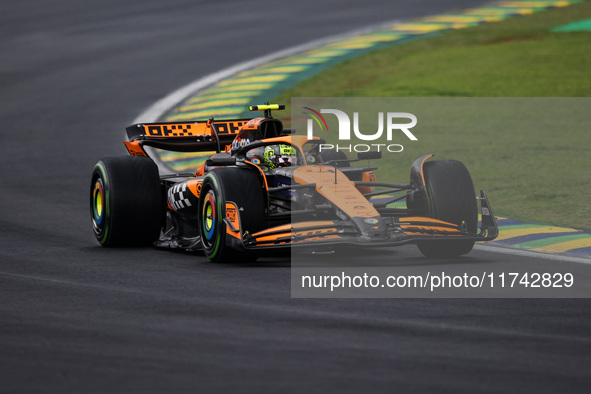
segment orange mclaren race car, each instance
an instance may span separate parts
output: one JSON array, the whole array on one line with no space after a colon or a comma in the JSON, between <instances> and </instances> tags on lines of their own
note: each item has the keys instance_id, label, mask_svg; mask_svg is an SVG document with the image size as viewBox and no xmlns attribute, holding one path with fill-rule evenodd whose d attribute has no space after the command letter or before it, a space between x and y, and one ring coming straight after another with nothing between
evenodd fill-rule
<instances>
[{"instance_id":1,"label":"orange mclaren race car","mask_svg":"<svg viewBox=\"0 0 591 394\"><path fill-rule=\"evenodd\" d=\"M498 229L484 191L476 198L470 174L461 162L452 160L427 161L432 155L421 156L410 167L410 182L402 184L376 182L372 167L351 165L362 160L380 158L380 152L359 153L357 159L349 159L341 152L319 149L324 141L317 137L311 140L284 130L282 122L271 117L271 110L284 109L284 105L268 104L249 108L255 111L264 111L264 116L251 119L197 121L193 122L136 124L127 128L129 141L124 142L131 156L101 159L94 167L89 194L93 231L102 246L153 245L157 247L202 250L211 261L252 260L265 251L300 246L327 246L345 243L363 246L387 246L414 243L424 255L438 257L459 256L471 251L475 241L488 241L497 237ZM193 174L159 174L158 165L147 155L153 151L148 147L172 151L191 152L216 151ZM394 202L406 200L405 207L392 207ZM480 205L481 219L479 226L478 205Z\"/></svg>"}]
</instances>

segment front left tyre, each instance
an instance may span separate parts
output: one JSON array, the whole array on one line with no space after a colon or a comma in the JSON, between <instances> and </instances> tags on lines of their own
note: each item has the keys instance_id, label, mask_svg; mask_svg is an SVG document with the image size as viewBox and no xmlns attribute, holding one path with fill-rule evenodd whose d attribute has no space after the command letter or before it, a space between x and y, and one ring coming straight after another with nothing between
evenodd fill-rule
<instances>
[{"instance_id":1,"label":"front left tyre","mask_svg":"<svg viewBox=\"0 0 591 394\"><path fill-rule=\"evenodd\" d=\"M473 234L478 231L478 214L477 203L473 183L468 170L463 163L456 160L437 160L424 163L424 176L430 203L425 209L430 217L458 225ZM425 257L443 258L455 257L469 253L474 246L475 240L464 240L442 239L444 240L424 241L418 243L418 248Z\"/></svg>"},{"instance_id":2,"label":"front left tyre","mask_svg":"<svg viewBox=\"0 0 591 394\"><path fill-rule=\"evenodd\" d=\"M93 170L90 189L90 210L93 232L98 242L103 246L148 246L158 239L163 218L164 207L158 169L155 163L147 157L124 156L105 158L96 163Z\"/></svg>"},{"instance_id":3,"label":"front left tyre","mask_svg":"<svg viewBox=\"0 0 591 394\"><path fill-rule=\"evenodd\" d=\"M205 255L211 262L251 262L256 260L258 256L253 251L240 250L241 239L232 239L226 230L227 226L224 220L226 216L226 203L231 202L236 205L242 232L252 234L265 228L265 190L259 174L251 170L243 168L228 167L214 169L206 175L202 184L199 201L200 226L201 244Z\"/></svg>"}]
</instances>

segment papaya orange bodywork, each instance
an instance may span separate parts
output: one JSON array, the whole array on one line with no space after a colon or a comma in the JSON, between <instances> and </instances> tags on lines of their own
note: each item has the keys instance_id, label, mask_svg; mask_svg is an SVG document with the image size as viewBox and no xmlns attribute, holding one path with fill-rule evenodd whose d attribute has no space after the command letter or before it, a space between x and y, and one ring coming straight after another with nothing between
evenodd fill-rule
<instances>
[{"instance_id":1,"label":"papaya orange bodywork","mask_svg":"<svg viewBox=\"0 0 591 394\"><path fill-rule=\"evenodd\" d=\"M146 152L143 149L140 145L139 141L124 141L124 144L128 151L131 156L147 156Z\"/></svg>"}]
</instances>

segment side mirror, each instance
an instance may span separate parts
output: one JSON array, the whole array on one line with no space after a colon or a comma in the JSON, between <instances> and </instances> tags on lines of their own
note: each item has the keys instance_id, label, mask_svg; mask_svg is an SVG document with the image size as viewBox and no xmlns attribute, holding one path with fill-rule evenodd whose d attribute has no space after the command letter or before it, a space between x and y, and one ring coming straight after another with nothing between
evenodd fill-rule
<instances>
[{"instance_id":1,"label":"side mirror","mask_svg":"<svg viewBox=\"0 0 591 394\"><path fill-rule=\"evenodd\" d=\"M359 160L365 160L378 159L382 158L382 152L380 151L369 151L367 152L358 152L357 156Z\"/></svg>"},{"instance_id":2,"label":"side mirror","mask_svg":"<svg viewBox=\"0 0 591 394\"><path fill-rule=\"evenodd\" d=\"M217 166L231 166L236 164L236 159L235 157L225 156L214 155L206 160L206 164L208 167Z\"/></svg>"}]
</instances>

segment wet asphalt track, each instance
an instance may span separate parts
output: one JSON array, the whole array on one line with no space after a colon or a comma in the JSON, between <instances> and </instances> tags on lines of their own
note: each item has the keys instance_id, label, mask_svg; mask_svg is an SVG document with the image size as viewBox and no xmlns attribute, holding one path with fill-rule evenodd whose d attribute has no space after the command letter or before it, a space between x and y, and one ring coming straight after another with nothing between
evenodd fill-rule
<instances>
[{"instance_id":1,"label":"wet asphalt track","mask_svg":"<svg viewBox=\"0 0 591 394\"><path fill-rule=\"evenodd\" d=\"M61 1L4 2L0 16L0 86L2 91L0 113L0 392L108 392L233 391L489 392L587 392L589 383L591 319L588 300L415 300L385 299L351 300L291 299L289 261L265 261L254 266L209 264L203 257L145 249L107 249L96 246L89 223L87 196L92 165L101 156L126 154L121 141L124 127L153 102L198 77L269 52L377 22L436 13L477 3L469 0L345 1L260 2L224 1ZM460 263L536 267L539 261L476 250ZM398 261L425 264L442 264L420 258L414 247L404 247L394 252Z\"/></svg>"}]
</instances>

